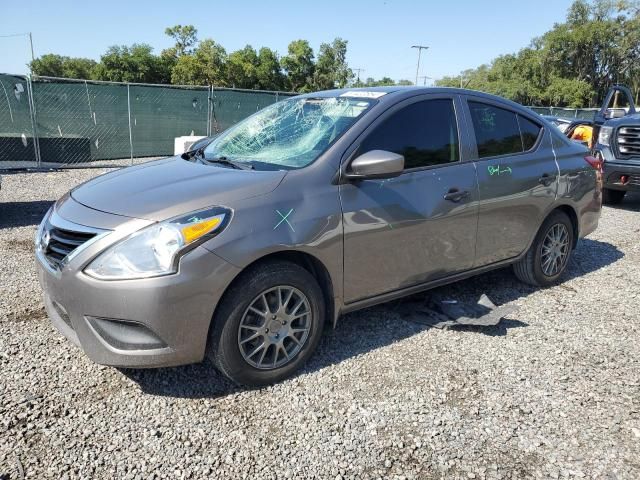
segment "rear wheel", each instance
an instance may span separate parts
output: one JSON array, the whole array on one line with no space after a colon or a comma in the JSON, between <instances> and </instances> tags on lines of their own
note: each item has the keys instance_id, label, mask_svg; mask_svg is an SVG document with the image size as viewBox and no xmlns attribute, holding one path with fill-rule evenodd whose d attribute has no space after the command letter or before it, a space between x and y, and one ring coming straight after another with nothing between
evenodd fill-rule
<instances>
[{"instance_id":1,"label":"rear wheel","mask_svg":"<svg viewBox=\"0 0 640 480\"><path fill-rule=\"evenodd\" d=\"M613 205L620 204L623 200L627 191L621 190L614 190L605 188L603 191L603 203Z\"/></svg>"},{"instance_id":2,"label":"rear wheel","mask_svg":"<svg viewBox=\"0 0 640 480\"><path fill-rule=\"evenodd\" d=\"M325 312L323 294L315 278L304 268L289 262L269 262L244 273L225 296L214 318L214 325L209 338L208 356L222 373L238 384L255 386L273 383L289 376L303 364L314 351L321 336Z\"/></svg>"},{"instance_id":3,"label":"rear wheel","mask_svg":"<svg viewBox=\"0 0 640 480\"><path fill-rule=\"evenodd\" d=\"M525 283L536 286L550 286L557 282L567 267L574 241L574 231L572 223L567 214L561 211L555 211L547 218L538 232L534 241L526 255L514 265L514 271L517 277Z\"/></svg>"}]
</instances>

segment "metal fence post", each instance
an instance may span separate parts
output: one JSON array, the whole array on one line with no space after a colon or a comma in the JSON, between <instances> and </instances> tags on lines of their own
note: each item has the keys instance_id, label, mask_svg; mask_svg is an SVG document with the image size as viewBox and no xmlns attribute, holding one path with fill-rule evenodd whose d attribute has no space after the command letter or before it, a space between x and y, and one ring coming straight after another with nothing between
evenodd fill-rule
<instances>
[{"instance_id":1,"label":"metal fence post","mask_svg":"<svg viewBox=\"0 0 640 480\"><path fill-rule=\"evenodd\" d=\"M36 109L35 105L35 101L33 97L33 92L31 75L27 75L27 95L29 104L30 114L30 119L32 127L35 160L36 162L36 168L40 168L41 164L41 157L39 143L39 138L37 134Z\"/></svg>"},{"instance_id":2,"label":"metal fence post","mask_svg":"<svg viewBox=\"0 0 640 480\"><path fill-rule=\"evenodd\" d=\"M130 165L133 165L133 151L132 134L131 115L130 92L130 86L128 82L127 85L127 93L128 115L129 134L130 152Z\"/></svg>"},{"instance_id":3,"label":"metal fence post","mask_svg":"<svg viewBox=\"0 0 640 480\"><path fill-rule=\"evenodd\" d=\"M206 135L209 136L211 135L211 100L212 102L211 95L211 85L207 86L207 118Z\"/></svg>"}]
</instances>

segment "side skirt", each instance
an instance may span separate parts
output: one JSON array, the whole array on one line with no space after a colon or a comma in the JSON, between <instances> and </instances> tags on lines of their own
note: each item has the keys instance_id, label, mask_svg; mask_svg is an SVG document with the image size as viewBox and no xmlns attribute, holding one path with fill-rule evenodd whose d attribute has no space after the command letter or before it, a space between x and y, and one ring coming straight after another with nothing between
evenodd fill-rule
<instances>
[{"instance_id":1,"label":"side skirt","mask_svg":"<svg viewBox=\"0 0 640 480\"><path fill-rule=\"evenodd\" d=\"M340 315L394 300L410 295L425 291L472 277L476 275L508 266L520 260L526 253L528 249L525 252L517 257L470 270L439 279L388 292L377 296L367 298L343 305L339 313Z\"/></svg>"}]
</instances>

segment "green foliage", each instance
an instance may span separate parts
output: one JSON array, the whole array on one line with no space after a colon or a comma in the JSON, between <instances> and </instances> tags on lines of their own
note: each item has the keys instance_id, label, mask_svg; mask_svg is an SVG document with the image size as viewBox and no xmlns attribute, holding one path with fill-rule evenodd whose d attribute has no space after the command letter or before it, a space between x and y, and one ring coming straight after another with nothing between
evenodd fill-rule
<instances>
[{"instance_id":1,"label":"green foliage","mask_svg":"<svg viewBox=\"0 0 640 480\"><path fill-rule=\"evenodd\" d=\"M165 52L174 56L179 57L183 55L192 53L192 48L197 42L197 29L191 25L181 26L183 25L176 25L165 29L165 34L174 39L176 45Z\"/></svg>"},{"instance_id":2,"label":"green foliage","mask_svg":"<svg viewBox=\"0 0 640 480\"><path fill-rule=\"evenodd\" d=\"M153 48L146 44L134 44L130 47L124 46L112 46L102 55L100 63L94 68L94 79L101 80L149 83L170 83L170 73L167 63L160 57L153 54Z\"/></svg>"},{"instance_id":3,"label":"green foliage","mask_svg":"<svg viewBox=\"0 0 640 480\"><path fill-rule=\"evenodd\" d=\"M274 51L266 47L262 47L258 54L258 65L256 73L259 86L260 89L273 90L286 90L287 80L282 70L278 56Z\"/></svg>"},{"instance_id":4,"label":"green foliage","mask_svg":"<svg viewBox=\"0 0 640 480\"><path fill-rule=\"evenodd\" d=\"M224 48L211 39L208 39L201 42L192 54L180 56L171 72L171 82L175 84L190 85L205 85L228 86L226 72L227 55Z\"/></svg>"},{"instance_id":5,"label":"green foliage","mask_svg":"<svg viewBox=\"0 0 640 480\"><path fill-rule=\"evenodd\" d=\"M490 64L463 72L457 77L446 77L439 80L436 85L471 88L503 96L524 104L580 107L598 105L613 83L627 83L637 92L640 88L640 9L638 2L602 0L576 0L569 9L565 22L556 25L542 36L533 40L530 46L514 54L500 56Z\"/></svg>"},{"instance_id":6,"label":"green foliage","mask_svg":"<svg viewBox=\"0 0 640 480\"><path fill-rule=\"evenodd\" d=\"M337 37L331 44L325 43L321 44L314 73L313 82L314 90L324 90L336 88L343 88L354 76L353 72L348 66L346 61L347 41Z\"/></svg>"},{"instance_id":7,"label":"green foliage","mask_svg":"<svg viewBox=\"0 0 640 480\"><path fill-rule=\"evenodd\" d=\"M282 58L281 64L287 74L289 85L292 91L308 92L313 90L313 79L315 67L314 60L314 53L307 40L295 40L290 43L288 47L288 55Z\"/></svg>"},{"instance_id":8,"label":"green foliage","mask_svg":"<svg viewBox=\"0 0 640 480\"><path fill-rule=\"evenodd\" d=\"M259 84L257 75L257 71L259 66L259 60L258 55L254 48L248 45L242 49L234 52L229 55L227 61L227 84L233 87L239 88L254 89L259 88Z\"/></svg>"},{"instance_id":9,"label":"green foliage","mask_svg":"<svg viewBox=\"0 0 640 480\"><path fill-rule=\"evenodd\" d=\"M364 81L354 82L353 87L366 87L389 86L395 86L393 85L402 86L410 86L414 83L405 79L400 80L397 82L392 79L388 77L384 77L378 80L377 80L372 77L367 77Z\"/></svg>"},{"instance_id":10,"label":"green foliage","mask_svg":"<svg viewBox=\"0 0 640 480\"><path fill-rule=\"evenodd\" d=\"M77 58L62 56L54 54L46 54L30 62L29 66L32 72L37 75L67 78L88 79L93 78L93 72L97 64L94 60L83 58Z\"/></svg>"},{"instance_id":11,"label":"green foliage","mask_svg":"<svg viewBox=\"0 0 640 480\"><path fill-rule=\"evenodd\" d=\"M174 45L155 56L151 46L144 44L134 44L130 46L111 46L102 56L99 63L88 59L63 57L49 53L33 61L31 66L35 74L71 78L150 83L168 83L188 85L209 85L252 89L275 90L287 90L303 92L344 87L352 82L354 76L346 61L347 41L338 37L330 43L321 43L316 62L314 52L307 40L295 40L289 44L286 57L280 58L276 52L264 46L257 51L251 44L228 55L226 50L212 39L198 40L197 31L192 25L177 25L165 29L165 33L175 41ZM394 84L393 80L385 78L379 84Z\"/></svg>"}]
</instances>

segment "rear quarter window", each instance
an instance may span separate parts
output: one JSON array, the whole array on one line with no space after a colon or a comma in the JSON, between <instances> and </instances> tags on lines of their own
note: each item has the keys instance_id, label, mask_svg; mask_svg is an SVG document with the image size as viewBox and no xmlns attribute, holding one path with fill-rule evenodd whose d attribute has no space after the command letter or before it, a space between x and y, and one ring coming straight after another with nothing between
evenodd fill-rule
<instances>
[{"instance_id":1,"label":"rear quarter window","mask_svg":"<svg viewBox=\"0 0 640 480\"><path fill-rule=\"evenodd\" d=\"M541 131L541 127L539 125L520 115L518 115L518 120L521 132L522 138L523 150L526 151L531 150L536 144Z\"/></svg>"}]
</instances>

